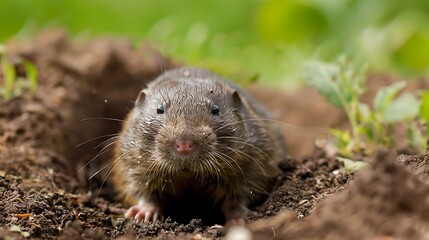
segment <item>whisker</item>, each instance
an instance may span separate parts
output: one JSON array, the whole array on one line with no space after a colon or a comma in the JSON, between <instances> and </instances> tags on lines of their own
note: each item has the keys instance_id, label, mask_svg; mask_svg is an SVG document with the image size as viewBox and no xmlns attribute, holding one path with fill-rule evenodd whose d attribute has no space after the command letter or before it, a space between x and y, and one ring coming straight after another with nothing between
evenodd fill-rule
<instances>
[{"instance_id":1,"label":"whisker","mask_svg":"<svg viewBox=\"0 0 429 240\"><path fill-rule=\"evenodd\" d=\"M216 156L218 157L225 162L232 171L236 179L236 181L238 181L237 174L235 171L235 169L231 163L229 162L227 158L228 158L237 165L237 166L241 172L241 173L243 177L244 181L246 181L246 179L245 175L243 171L237 162L231 157L221 152L217 151L212 153Z\"/></svg>"},{"instance_id":2,"label":"whisker","mask_svg":"<svg viewBox=\"0 0 429 240\"><path fill-rule=\"evenodd\" d=\"M261 165L260 166L259 160L256 159L252 157L248 154L242 151L236 149L234 150L244 155L250 159L255 163L256 163L261 170L265 177L268 179L268 177L265 172L265 171ZM232 148L224 146L224 147L221 148L232 150Z\"/></svg>"},{"instance_id":3,"label":"whisker","mask_svg":"<svg viewBox=\"0 0 429 240\"><path fill-rule=\"evenodd\" d=\"M158 183L156 184L160 184L160 187L162 187L162 180L165 179L169 178L169 176L171 176L172 171L171 167L170 169L166 169L166 168L168 164L158 164L159 161L162 161L157 158L157 157L152 157L153 156L154 156L154 153L149 152L147 153L151 156L146 162L146 163L149 162L150 163L148 167L145 172L147 174L155 174L155 175L154 179L158 179Z\"/></svg>"},{"instance_id":4,"label":"whisker","mask_svg":"<svg viewBox=\"0 0 429 240\"><path fill-rule=\"evenodd\" d=\"M218 167L217 169L216 164L219 167L220 164L217 162L215 157L212 153L208 153L208 155L211 160L212 161L204 161L204 164L208 165L208 167L212 168L216 173L217 186L221 185L220 184L220 178L221 176L219 171L217 171ZM222 169L222 167L219 168L220 169L225 172L226 171ZM229 178L224 178L227 179Z\"/></svg>"},{"instance_id":5,"label":"whisker","mask_svg":"<svg viewBox=\"0 0 429 240\"><path fill-rule=\"evenodd\" d=\"M93 174L87 179L91 180L94 177L100 172L107 167L108 167L115 164L122 159L133 152L136 149L133 149L128 152L124 154L115 160L111 162L110 162L104 166L102 167Z\"/></svg>"},{"instance_id":6,"label":"whisker","mask_svg":"<svg viewBox=\"0 0 429 240\"><path fill-rule=\"evenodd\" d=\"M239 123L245 122L258 121L265 121L274 122L280 125L284 129L292 134L295 136L314 137L323 134L327 136L330 136L329 131L327 128L319 127L305 126L301 126L287 123L279 120L266 118L252 118L250 119L245 119L237 121L232 122L228 124L225 124L219 127L214 130L215 132L223 129L228 127L235 126ZM288 129L292 129L290 130L288 131Z\"/></svg>"},{"instance_id":7,"label":"whisker","mask_svg":"<svg viewBox=\"0 0 429 240\"><path fill-rule=\"evenodd\" d=\"M204 182L204 172L207 172L207 178L209 179L211 177L209 173L213 171L214 170L212 166L209 165L211 164L206 161L201 161L199 162L198 163L198 171L201 176L200 179L201 184L205 183ZM198 180L198 177L197 178Z\"/></svg>"},{"instance_id":8,"label":"whisker","mask_svg":"<svg viewBox=\"0 0 429 240\"><path fill-rule=\"evenodd\" d=\"M93 138L87 140L75 146L75 148L77 148L89 142L102 138L109 137L117 135L120 135L117 133L113 134L109 134L101 136L100 136Z\"/></svg>"},{"instance_id":9,"label":"whisker","mask_svg":"<svg viewBox=\"0 0 429 240\"><path fill-rule=\"evenodd\" d=\"M264 151L258 147L252 144L242 140L241 138L235 137L224 136L222 137L217 138L220 139L225 139L234 140L234 139L238 141L231 141L233 142L241 144L244 144L250 147L252 147L254 148L263 154L264 154L265 157L269 160L271 160L271 158L267 155L265 151Z\"/></svg>"},{"instance_id":10,"label":"whisker","mask_svg":"<svg viewBox=\"0 0 429 240\"><path fill-rule=\"evenodd\" d=\"M117 142L115 141L114 141L110 143L105 146L99 151L95 157L94 157L83 166L79 169L79 173L81 171L94 161L96 159L100 156L109 151L111 149L107 149L111 146Z\"/></svg>"},{"instance_id":11,"label":"whisker","mask_svg":"<svg viewBox=\"0 0 429 240\"><path fill-rule=\"evenodd\" d=\"M211 167L207 167L207 165L203 162L205 161L198 161L197 164L199 169L200 170L196 172L197 176L196 175L197 180L198 178L200 179L200 183L203 184L204 182L205 177L204 175L205 171L207 171L207 175L209 176L208 172L212 170Z\"/></svg>"},{"instance_id":12,"label":"whisker","mask_svg":"<svg viewBox=\"0 0 429 240\"><path fill-rule=\"evenodd\" d=\"M94 117L92 118L86 118L79 120L82 122L90 120L105 120L114 121L121 122L125 122L125 120L121 119L112 118L100 117Z\"/></svg>"},{"instance_id":13,"label":"whisker","mask_svg":"<svg viewBox=\"0 0 429 240\"><path fill-rule=\"evenodd\" d=\"M110 138L105 140L93 148L94 149L96 149L102 145L105 144L110 140L115 142L118 140L115 140L120 138L120 136L118 135L116 136L114 136Z\"/></svg>"},{"instance_id":14,"label":"whisker","mask_svg":"<svg viewBox=\"0 0 429 240\"><path fill-rule=\"evenodd\" d=\"M91 176L90 179L92 178L105 168L108 166L109 166L107 172L103 178L102 182L97 193L97 197L98 197L101 191L101 190L105 183L108 177L111 173L113 169L113 168L116 164L127 156L130 155L133 151L138 150L136 147L135 149L131 149L131 150L124 154L114 161L111 161L113 162L107 164L96 172L96 173Z\"/></svg>"}]
</instances>

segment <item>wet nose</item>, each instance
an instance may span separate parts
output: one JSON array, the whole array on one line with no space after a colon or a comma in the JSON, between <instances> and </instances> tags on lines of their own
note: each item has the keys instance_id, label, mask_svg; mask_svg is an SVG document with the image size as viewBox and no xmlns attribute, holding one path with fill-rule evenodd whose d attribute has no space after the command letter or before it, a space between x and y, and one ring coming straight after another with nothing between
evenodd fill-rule
<instances>
[{"instance_id":1,"label":"wet nose","mask_svg":"<svg viewBox=\"0 0 429 240\"><path fill-rule=\"evenodd\" d=\"M184 155L190 154L195 148L195 144L193 140L189 139L177 139L173 144L173 149L178 153Z\"/></svg>"}]
</instances>

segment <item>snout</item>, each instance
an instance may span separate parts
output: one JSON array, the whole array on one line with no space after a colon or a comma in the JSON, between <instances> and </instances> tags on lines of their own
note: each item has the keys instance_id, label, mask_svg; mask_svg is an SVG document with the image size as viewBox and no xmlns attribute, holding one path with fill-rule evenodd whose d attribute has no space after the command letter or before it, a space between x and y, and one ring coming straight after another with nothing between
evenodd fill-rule
<instances>
[{"instance_id":1,"label":"snout","mask_svg":"<svg viewBox=\"0 0 429 240\"><path fill-rule=\"evenodd\" d=\"M172 148L175 153L182 156L186 156L190 155L196 151L197 151L198 146L199 144L191 137L183 137L176 139L172 144Z\"/></svg>"}]
</instances>

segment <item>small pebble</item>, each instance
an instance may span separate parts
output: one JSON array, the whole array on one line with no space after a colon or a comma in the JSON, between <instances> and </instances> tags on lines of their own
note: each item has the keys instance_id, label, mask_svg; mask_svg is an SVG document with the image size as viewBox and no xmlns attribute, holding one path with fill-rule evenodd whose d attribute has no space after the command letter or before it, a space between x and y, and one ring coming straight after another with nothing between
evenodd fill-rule
<instances>
[{"instance_id":1,"label":"small pebble","mask_svg":"<svg viewBox=\"0 0 429 240\"><path fill-rule=\"evenodd\" d=\"M225 237L225 240L251 240L252 238L252 234L250 230L242 226L232 226L228 231Z\"/></svg>"}]
</instances>

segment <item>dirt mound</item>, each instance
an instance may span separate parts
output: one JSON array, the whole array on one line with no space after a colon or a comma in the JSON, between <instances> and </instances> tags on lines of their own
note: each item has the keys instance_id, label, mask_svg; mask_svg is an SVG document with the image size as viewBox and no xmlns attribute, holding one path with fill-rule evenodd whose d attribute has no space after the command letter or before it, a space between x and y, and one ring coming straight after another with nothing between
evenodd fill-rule
<instances>
[{"instance_id":1,"label":"dirt mound","mask_svg":"<svg viewBox=\"0 0 429 240\"><path fill-rule=\"evenodd\" d=\"M69 41L63 31L47 31L25 43L8 43L8 57L12 63L21 57L36 63L39 79L37 92L24 94L3 103L0 107L0 173L1 211L0 225L9 228L14 224L20 226L23 231L30 231L31 237L48 239L59 235L70 218L74 220L81 211L75 207L82 204L82 195L74 196L78 188L87 190L89 176L106 163L108 155L99 157L97 162L79 171L91 159L101 150L93 148L105 139L96 137L117 133L120 127L120 121L132 105L132 101L146 82L160 74L165 69L174 66L172 62L165 58L145 44L139 49L135 49L129 41L102 39L84 42ZM32 206L39 203L44 206L35 211ZM101 189L97 184L91 184L91 189ZM65 211L57 209L57 205L61 205ZM96 139L77 147L87 140ZM68 205L71 200L75 205Z\"/></svg>"},{"instance_id":2,"label":"dirt mound","mask_svg":"<svg viewBox=\"0 0 429 240\"><path fill-rule=\"evenodd\" d=\"M421 180L421 173L420 169L414 173L399 165L394 154L381 153L368 168L359 171L350 185L340 192L325 200L318 205L313 213L303 222L292 217L290 213L281 214L273 218L251 224L250 228L254 231L255 239L427 239L429 227L428 223L429 204L429 189L426 183ZM415 162L422 163L424 157L408 156L402 156L399 161ZM425 164L424 168L429 167Z\"/></svg>"}]
</instances>

